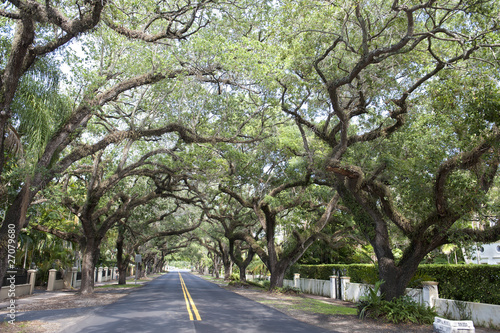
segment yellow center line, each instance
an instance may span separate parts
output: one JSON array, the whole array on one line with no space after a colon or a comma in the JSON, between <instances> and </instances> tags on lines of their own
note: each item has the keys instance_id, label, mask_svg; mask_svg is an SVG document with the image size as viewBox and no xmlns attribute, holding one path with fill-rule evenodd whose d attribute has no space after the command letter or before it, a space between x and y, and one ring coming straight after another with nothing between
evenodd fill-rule
<instances>
[{"instance_id":1,"label":"yellow center line","mask_svg":"<svg viewBox=\"0 0 500 333\"><path fill-rule=\"evenodd\" d=\"M201 321L201 318L197 309L191 297L183 279L179 271L179 276L184 296L186 303L186 307L191 321L194 320L193 317L193 311L194 313L197 321Z\"/></svg>"}]
</instances>

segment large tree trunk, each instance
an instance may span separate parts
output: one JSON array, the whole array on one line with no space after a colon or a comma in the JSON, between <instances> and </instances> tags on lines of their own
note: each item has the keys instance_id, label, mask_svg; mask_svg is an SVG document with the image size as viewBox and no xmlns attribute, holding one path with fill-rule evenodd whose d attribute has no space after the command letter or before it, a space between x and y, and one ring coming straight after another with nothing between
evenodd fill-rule
<instances>
[{"instance_id":1,"label":"large tree trunk","mask_svg":"<svg viewBox=\"0 0 500 333\"><path fill-rule=\"evenodd\" d=\"M271 290L283 287L283 281L285 273L289 266L289 259L285 258L278 260L275 250L274 240L272 244L268 244L269 258L267 266L271 274L270 279L270 285L269 289Z\"/></svg>"},{"instance_id":2,"label":"large tree trunk","mask_svg":"<svg viewBox=\"0 0 500 333\"><path fill-rule=\"evenodd\" d=\"M5 218L0 228L0 278L3 279L8 269L15 265L15 257L17 249L17 243L19 232L24 226L26 219L26 214L30 201L29 180L16 197L8 209L5 215Z\"/></svg>"},{"instance_id":3,"label":"large tree trunk","mask_svg":"<svg viewBox=\"0 0 500 333\"><path fill-rule=\"evenodd\" d=\"M118 267L118 275L119 273L118 280L118 284L121 285L125 285L126 283L127 272L128 264L126 265L122 265Z\"/></svg>"},{"instance_id":4,"label":"large tree trunk","mask_svg":"<svg viewBox=\"0 0 500 333\"><path fill-rule=\"evenodd\" d=\"M390 301L395 298L399 298L405 294L406 288L415 274L421 261L423 260L426 254L436 247L433 242L430 244L426 243L414 242L405 252L402 259L396 264L393 258L388 258L383 256L377 257L379 274L380 279L384 281L380 288L381 293L383 293L385 300Z\"/></svg>"},{"instance_id":5,"label":"large tree trunk","mask_svg":"<svg viewBox=\"0 0 500 333\"><path fill-rule=\"evenodd\" d=\"M232 271L232 264L231 257L229 254L229 249L227 245L225 244L221 244L219 245L221 252L221 257L224 269L224 280L228 281L230 278Z\"/></svg>"},{"instance_id":6,"label":"large tree trunk","mask_svg":"<svg viewBox=\"0 0 500 333\"><path fill-rule=\"evenodd\" d=\"M270 283L270 290L283 287L283 282L286 271L289 267L286 265L276 265L271 272Z\"/></svg>"},{"instance_id":7,"label":"large tree trunk","mask_svg":"<svg viewBox=\"0 0 500 333\"><path fill-rule=\"evenodd\" d=\"M251 262L255 254L251 247L248 248L247 253L247 257L243 260L241 245L242 247L241 241L229 238L229 253L233 262L238 266L240 272L239 277L241 282L246 282L246 269Z\"/></svg>"},{"instance_id":8,"label":"large tree trunk","mask_svg":"<svg viewBox=\"0 0 500 333\"><path fill-rule=\"evenodd\" d=\"M224 264L224 280L226 281L230 280L230 279L232 272L232 262L230 261L224 261L223 266Z\"/></svg>"},{"instance_id":9,"label":"large tree trunk","mask_svg":"<svg viewBox=\"0 0 500 333\"><path fill-rule=\"evenodd\" d=\"M380 286L380 290L383 295L385 300L390 301L396 298L400 297L405 294L406 288L416 271L418 267L418 261L414 267L408 267L411 265L406 265L403 267L397 267L394 263L394 261L387 260L386 258L382 258L382 259L378 261L379 267L379 278L385 282Z\"/></svg>"},{"instance_id":10,"label":"large tree trunk","mask_svg":"<svg viewBox=\"0 0 500 333\"><path fill-rule=\"evenodd\" d=\"M117 253L117 264L119 277L118 278L118 284L122 285L126 285L126 279L127 269L130 262L130 255L124 255L124 247L123 249L124 241L124 229L121 225L118 229L118 235L116 243Z\"/></svg>"},{"instance_id":11,"label":"large tree trunk","mask_svg":"<svg viewBox=\"0 0 500 333\"><path fill-rule=\"evenodd\" d=\"M82 254L82 276L81 285L79 293L84 295L88 294L92 294L94 291L94 276L95 268L100 252L99 243L91 239L87 239L85 244L81 244Z\"/></svg>"},{"instance_id":12,"label":"large tree trunk","mask_svg":"<svg viewBox=\"0 0 500 333\"><path fill-rule=\"evenodd\" d=\"M247 254L247 258L244 260L237 260L236 263L240 271L239 275L241 283L246 281L246 270L249 265L251 262L255 254L255 252L250 249L249 249Z\"/></svg>"},{"instance_id":13,"label":"large tree trunk","mask_svg":"<svg viewBox=\"0 0 500 333\"><path fill-rule=\"evenodd\" d=\"M211 275L215 276L215 278L219 279L220 277L220 262L219 257L215 254L214 254L212 259L213 263L213 274Z\"/></svg>"}]
</instances>

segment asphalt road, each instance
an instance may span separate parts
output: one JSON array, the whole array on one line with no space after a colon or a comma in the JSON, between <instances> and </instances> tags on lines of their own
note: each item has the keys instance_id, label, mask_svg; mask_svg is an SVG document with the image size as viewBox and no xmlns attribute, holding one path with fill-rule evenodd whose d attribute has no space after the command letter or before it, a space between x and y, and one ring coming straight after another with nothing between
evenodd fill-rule
<instances>
[{"instance_id":1,"label":"asphalt road","mask_svg":"<svg viewBox=\"0 0 500 333\"><path fill-rule=\"evenodd\" d=\"M275 333L282 332L291 333L295 332L318 333L332 332L297 321L278 311L221 288L214 284L186 272L171 272L152 281L145 286L132 292L114 303L89 312L63 331L68 333L115 332L130 332L153 333L159 332L186 333L244 332Z\"/></svg>"}]
</instances>

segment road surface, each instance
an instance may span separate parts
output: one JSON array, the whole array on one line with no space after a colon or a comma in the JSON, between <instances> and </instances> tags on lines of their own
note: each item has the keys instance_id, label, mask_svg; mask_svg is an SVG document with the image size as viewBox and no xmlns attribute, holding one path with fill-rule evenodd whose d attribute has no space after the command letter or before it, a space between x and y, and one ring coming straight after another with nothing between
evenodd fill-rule
<instances>
[{"instance_id":1,"label":"road surface","mask_svg":"<svg viewBox=\"0 0 500 333\"><path fill-rule=\"evenodd\" d=\"M171 272L152 281L145 286L132 292L114 303L103 307L96 311L91 312L63 331L68 333L119 332L130 332L153 333L160 332L185 333L246 332L273 333L286 332L325 333L330 331L300 322L278 311L234 293L228 291L187 272Z\"/></svg>"}]
</instances>

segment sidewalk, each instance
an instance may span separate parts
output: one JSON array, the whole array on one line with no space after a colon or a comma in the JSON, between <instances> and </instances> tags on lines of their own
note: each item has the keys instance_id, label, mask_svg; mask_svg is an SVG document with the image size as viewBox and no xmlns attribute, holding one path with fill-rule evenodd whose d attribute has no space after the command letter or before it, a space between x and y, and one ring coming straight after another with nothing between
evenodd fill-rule
<instances>
[{"instance_id":1,"label":"sidewalk","mask_svg":"<svg viewBox=\"0 0 500 333\"><path fill-rule=\"evenodd\" d=\"M30 304L36 302L41 302L45 300L52 299L76 294L80 289L62 289L54 291L47 291L39 287L34 289L34 293L31 295L27 295L15 298L15 303L16 307L20 305L26 304ZM0 315L8 312L7 308L10 304L10 299L9 298L0 300ZM113 281L99 282L94 283L94 287L98 287L108 285L117 285L117 280L111 280ZM134 284L135 277L131 277L127 278L127 283L131 285ZM137 281L137 284L143 284L148 281ZM98 288L95 292L99 292Z\"/></svg>"}]
</instances>

